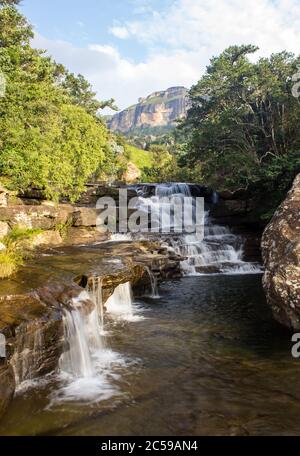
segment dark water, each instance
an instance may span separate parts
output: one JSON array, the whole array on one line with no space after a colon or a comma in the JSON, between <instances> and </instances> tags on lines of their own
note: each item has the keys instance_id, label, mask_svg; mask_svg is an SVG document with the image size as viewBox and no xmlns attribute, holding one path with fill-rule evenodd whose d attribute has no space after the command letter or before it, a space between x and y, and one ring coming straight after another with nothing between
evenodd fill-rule
<instances>
[{"instance_id":1,"label":"dark water","mask_svg":"<svg viewBox=\"0 0 300 456\"><path fill-rule=\"evenodd\" d=\"M0 424L0 434L30 435L35 434L52 435L247 435L300 434L300 361L293 360L290 353L291 348L290 335L273 321L261 290L261 276L256 275L190 277L164 283L160 289L161 299L155 300L145 299L142 303L144 320L110 325L107 341L113 350L122 355L123 362L111 370L110 383L119 390L109 399L95 403L86 403L82 401L64 402L49 406L50 398L57 387L54 381L26 391L16 397L10 409Z\"/></svg>"}]
</instances>

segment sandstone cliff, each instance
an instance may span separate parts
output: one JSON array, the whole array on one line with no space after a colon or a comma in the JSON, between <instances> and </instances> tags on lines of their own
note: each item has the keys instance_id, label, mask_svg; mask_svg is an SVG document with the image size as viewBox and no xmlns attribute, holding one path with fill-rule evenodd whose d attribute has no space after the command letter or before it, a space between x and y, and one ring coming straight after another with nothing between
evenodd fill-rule
<instances>
[{"instance_id":1,"label":"sandstone cliff","mask_svg":"<svg viewBox=\"0 0 300 456\"><path fill-rule=\"evenodd\" d=\"M188 102L187 93L187 89L183 87L173 87L163 91L155 92L144 98L140 98L138 104L130 107L120 112L113 116L109 123L109 127L114 131L125 133L144 128L172 127L177 119L183 118L186 114Z\"/></svg>"},{"instance_id":2,"label":"sandstone cliff","mask_svg":"<svg viewBox=\"0 0 300 456\"><path fill-rule=\"evenodd\" d=\"M288 194L286 199L277 210L263 235L262 242L262 252L266 270L264 275L263 282L268 301L271 306L275 319L287 327L300 330L300 173L296 178L292 188Z\"/></svg>"}]
</instances>

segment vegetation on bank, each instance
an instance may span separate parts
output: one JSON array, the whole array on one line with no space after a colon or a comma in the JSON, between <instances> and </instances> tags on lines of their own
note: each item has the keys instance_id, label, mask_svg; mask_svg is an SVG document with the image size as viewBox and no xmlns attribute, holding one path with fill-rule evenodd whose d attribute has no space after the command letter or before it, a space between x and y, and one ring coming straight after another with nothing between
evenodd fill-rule
<instances>
[{"instance_id":1,"label":"vegetation on bank","mask_svg":"<svg viewBox=\"0 0 300 456\"><path fill-rule=\"evenodd\" d=\"M27 21L14 6L9 5L7 1L2 1L0 12L0 70L6 81L6 92L0 99L0 174L13 190L23 191L31 187L42 188L48 198L55 199L64 196L74 201L84 189L87 179L94 178L108 168L113 168L116 157L109 148L111 136L98 114L99 110L107 106L114 107L112 99L102 103L96 99L89 83L81 75L76 76L68 72L68 70L45 55L43 51L31 47L33 32Z\"/></svg>"},{"instance_id":2,"label":"vegetation on bank","mask_svg":"<svg viewBox=\"0 0 300 456\"><path fill-rule=\"evenodd\" d=\"M25 259L30 255L30 251L29 246L34 237L43 232L43 231L39 229L35 229L23 228L16 226L1 240L1 244L6 248L0 251L0 279L6 278L12 275L19 267L23 265Z\"/></svg>"}]
</instances>

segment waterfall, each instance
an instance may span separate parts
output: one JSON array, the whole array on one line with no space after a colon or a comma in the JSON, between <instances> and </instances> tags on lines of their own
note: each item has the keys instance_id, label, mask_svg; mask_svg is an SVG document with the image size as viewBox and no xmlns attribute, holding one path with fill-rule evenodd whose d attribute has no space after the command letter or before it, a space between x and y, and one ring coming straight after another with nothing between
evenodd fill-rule
<instances>
[{"instance_id":1,"label":"waterfall","mask_svg":"<svg viewBox=\"0 0 300 456\"><path fill-rule=\"evenodd\" d=\"M182 195L187 197L191 196L189 185L185 183L175 183L171 184L161 184L156 186L155 191L155 195L159 198L165 197L169 197L171 198L175 196L176 195Z\"/></svg>"},{"instance_id":2,"label":"waterfall","mask_svg":"<svg viewBox=\"0 0 300 456\"><path fill-rule=\"evenodd\" d=\"M156 277L148 266L145 267L147 273L149 276L151 288L151 293L149 296L150 298L155 299L159 299L160 297L158 290L158 286L157 279Z\"/></svg>"},{"instance_id":3,"label":"waterfall","mask_svg":"<svg viewBox=\"0 0 300 456\"><path fill-rule=\"evenodd\" d=\"M39 377L40 373L40 369L43 361L44 348L43 337L43 327L41 323L33 321L22 326L22 328L17 328L16 337L15 351L10 361L14 372L14 375L17 388L21 387L24 382L29 382Z\"/></svg>"},{"instance_id":4,"label":"waterfall","mask_svg":"<svg viewBox=\"0 0 300 456\"><path fill-rule=\"evenodd\" d=\"M133 306L133 302L132 293L130 282L126 282L128 283L121 284L116 287L113 293L106 302L105 306L108 313L117 318L123 320L134 320Z\"/></svg>"},{"instance_id":5,"label":"waterfall","mask_svg":"<svg viewBox=\"0 0 300 456\"><path fill-rule=\"evenodd\" d=\"M183 204L184 198L191 197L190 189L188 184L180 183L175 184L160 184L155 187L155 194L149 197L147 191L147 187L141 187L137 192L139 196L136 206L138 210L147 214L151 221L151 232L155 233L162 232L174 232L179 229L181 232L183 217ZM148 232L148 226L146 226L142 232ZM191 211L195 210L191 207Z\"/></svg>"},{"instance_id":6,"label":"waterfall","mask_svg":"<svg viewBox=\"0 0 300 456\"><path fill-rule=\"evenodd\" d=\"M89 296L90 298L93 302L95 306L95 310L96 310L95 314L93 317L95 321L94 320L94 324L99 318L100 328L100 332L103 333L104 331L104 310L102 296L102 279L99 277L92 277L91 284L88 289Z\"/></svg>"},{"instance_id":7,"label":"waterfall","mask_svg":"<svg viewBox=\"0 0 300 456\"><path fill-rule=\"evenodd\" d=\"M139 210L151 212L152 225L157 233L164 232L165 226L164 222L171 213L171 228L169 224L166 228L170 228L167 241L177 254L179 254L186 258L181 264L181 270L184 275L188 275L221 273L226 274L257 273L261 272L261 267L256 263L252 263L244 261L243 238L232 233L228 227L216 225L212 221L209 216L209 211L206 212L204 218L204 233L196 233L189 234L182 232L177 234L176 231L178 224L175 216L172 217L176 211L176 204L181 204L187 196L191 199L190 185L180 183L176 184L160 184L155 186L155 196L148 196L147 189L140 188L139 194L140 194L137 206ZM211 197L211 202L214 204L217 200L217 194L214 192Z\"/></svg>"},{"instance_id":8,"label":"waterfall","mask_svg":"<svg viewBox=\"0 0 300 456\"><path fill-rule=\"evenodd\" d=\"M63 318L64 332L64 338L69 348L63 353L60 359L59 364L61 371L69 374L74 377L80 378L85 377L91 377L95 375L89 341L89 332L88 317L83 314L80 306L89 296L86 292L82 292L78 298L73 298L71 306L72 306L72 310L66 310Z\"/></svg>"},{"instance_id":9,"label":"waterfall","mask_svg":"<svg viewBox=\"0 0 300 456\"><path fill-rule=\"evenodd\" d=\"M81 292L79 296L71 300L70 308L64 311L63 323L64 327L65 350L61 356L59 361L60 375L65 384L57 391L53 398L53 402L69 400L104 400L117 393L117 389L111 385L110 374L113 365L120 362L119 356L108 348L107 348L104 335L104 316L102 298L102 284L101 280L93 277L91 285L88 290Z\"/></svg>"},{"instance_id":10,"label":"waterfall","mask_svg":"<svg viewBox=\"0 0 300 456\"><path fill-rule=\"evenodd\" d=\"M91 313L87 314L85 310L85 304L90 301L90 294L84 290L78 297L72 299L70 310L65 310L63 319L64 331L64 338L67 345L67 350L62 354L59 362L59 366L61 371L70 375L75 378L86 378L95 376L95 368L93 358L93 354L104 349L104 344L102 340L101 333L103 331L102 322L102 312L99 316L99 310L102 306L98 306L97 302L93 301L94 307Z\"/></svg>"}]
</instances>

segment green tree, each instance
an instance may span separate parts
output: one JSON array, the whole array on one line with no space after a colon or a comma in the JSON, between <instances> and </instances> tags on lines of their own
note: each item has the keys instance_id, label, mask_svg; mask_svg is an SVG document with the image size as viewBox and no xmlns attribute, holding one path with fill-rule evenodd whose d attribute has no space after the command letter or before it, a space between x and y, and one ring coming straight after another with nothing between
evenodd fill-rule
<instances>
[{"instance_id":1,"label":"green tree","mask_svg":"<svg viewBox=\"0 0 300 456\"><path fill-rule=\"evenodd\" d=\"M96 94L93 90L89 82L80 74L76 76L73 74L66 71L65 77L61 85L65 88L73 103L84 108L88 113L96 117L99 111L100 110L108 107L114 110L118 110L114 103L114 100L112 99L104 101L100 101L96 99Z\"/></svg>"},{"instance_id":2,"label":"green tree","mask_svg":"<svg viewBox=\"0 0 300 456\"><path fill-rule=\"evenodd\" d=\"M244 186L264 180L264 176L277 169L277 176L272 175L272 182L280 178L284 166L288 164L295 151L300 150L300 133L299 126L300 104L292 95L292 76L297 70L300 59L286 52L274 54L268 59L264 58L253 64L247 57L258 49L253 46L233 46L227 49L219 56L213 58L204 75L190 91L191 106L187 118L179 128L186 144L180 158L181 165L193 167L199 164L207 182L220 188ZM296 158L294 162L295 172L298 165ZM273 163L281 164L281 171Z\"/></svg>"},{"instance_id":3,"label":"green tree","mask_svg":"<svg viewBox=\"0 0 300 456\"><path fill-rule=\"evenodd\" d=\"M107 130L96 116L96 112L101 103L95 99L88 83L81 77L73 77L74 86L78 83L78 92L66 89L65 78L67 72L63 66L55 63L41 51L31 48L30 41L33 35L31 27L26 20L13 6L5 5L0 11L0 71L4 74L6 81L6 89L5 96L0 98L0 175L6 179L13 189L21 191L33 186L43 189L48 197L55 199L65 195L74 201L84 189L84 183L95 175L104 163L108 166L109 159L105 161L105 153L108 136Z\"/></svg>"}]
</instances>

